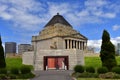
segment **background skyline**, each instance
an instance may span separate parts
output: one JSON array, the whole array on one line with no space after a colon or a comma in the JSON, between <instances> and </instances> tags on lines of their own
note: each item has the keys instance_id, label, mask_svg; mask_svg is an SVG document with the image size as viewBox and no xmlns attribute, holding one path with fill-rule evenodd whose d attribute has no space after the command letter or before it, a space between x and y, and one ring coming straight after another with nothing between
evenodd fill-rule
<instances>
[{"instance_id":1,"label":"background skyline","mask_svg":"<svg viewBox=\"0 0 120 80\"><path fill-rule=\"evenodd\" d=\"M39 33L44 27L52 17L58 13L64 17L73 27L76 30L88 38L88 46L91 46L97 49L100 49L101 43L101 39L103 30L106 29L110 34L111 40L115 45L120 42L120 1L118 0L74 0L76 1L70 0L59 0L61 1L55 0L23 0L25 1L19 0L0 0L0 7L1 5L0 12L0 32L2 39L3 43L3 47L5 42L17 42L17 44L20 44L31 43L31 40L32 36L36 35L40 34Z\"/></svg>"}]
</instances>

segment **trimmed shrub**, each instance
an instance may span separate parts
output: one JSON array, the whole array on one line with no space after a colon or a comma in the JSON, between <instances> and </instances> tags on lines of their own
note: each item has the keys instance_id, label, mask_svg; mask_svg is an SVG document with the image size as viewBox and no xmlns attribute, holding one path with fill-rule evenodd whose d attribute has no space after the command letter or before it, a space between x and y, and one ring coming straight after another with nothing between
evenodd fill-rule
<instances>
[{"instance_id":1,"label":"trimmed shrub","mask_svg":"<svg viewBox=\"0 0 120 80\"><path fill-rule=\"evenodd\" d=\"M79 78L79 77L81 74L82 73L74 72L72 75L72 77Z\"/></svg>"},{"instance_id":2,"label":"trimmed shrub","mask_svg":"<svg viewBox=\"0 0 120 80\"><path fill-rule=\"evenodd\" d=\"M35 77L35 75L31 73L28 73L24 74L20 74L18 78L21 79L26 79Z\"/></svg>"},{"instance_id":3,"label":"trimmed shrub","mask_svg":"<svg viewBox=\"0 0 120 80\"><path fill-rule=\"evenodd\" d=\"M86 72L93 73L95 73L95 71L94 67L86 67Z\"/></svg>"},{"instance_id":4,"label":"trimmed shrub","mask_svg":"<svg viewBox=\"0 0 120 80\"><path fill-rule=\"evenodd\" d=\"M105 67L99 67L97 70L97 71L99 74L103 73L107 73L108 71L109 70Z\"/></svg>"},{"instance_id":5,"label":"trimmed shrub","mask_svg":"<svg viewBox=\"0 0 120 80\"><path fill-rule=\"evenodd\" d=\"M84 67L80 65L76 65L74 68L74 71L79 73L83 73L84 71Z\"/></svg>"},{"instance_id":6,"label":"trimmed shrub","mask_svg":"<svg viewBox=\"0 0 120 80\"><path fill-rule=\"evenodd\" d=\"M112 67L112 72L116 72L114 73L120 74L120 67L114 67L113 69Z\"/></svg>"},{"instance_id":7,"label":"trimmed shrub","mask_svg":"<svg viewBox=\"0 0 120 80\"><path fill-rule=\"evenodd\" d=\"M81 78L97 78L98 76L98 74L86 72L82 73L78 76Z\"/></svg>"},{"instance_id":8,"label":"trimmed shrub","mask_svg":"<svg viewBox=\"0 0 120 80\"><path fill-rule=\"evenodd\" d=\"M34 67L31 65L24 65L24 64L21 66L25 66L30 67L31 70L34 70Z\"/></svg>"},{"instance_id":9,"label":"trimmed shrub","mask_svg":"<svg viewBox=\"0 0 120 80\"><path fill-rule=\"evenodd\" d=\"M19 74L19 69L15 67L13 68L11 68L10 72L13 74Z\"/></svg>"},{"instance_id":10,"label":"trimmed shrub","mask_svg":"<svg viewBox=\"0 0 120 80\"><path fill-rule=\"evenodd\" d=\"M0 74L0 80L8 80L6 74Z\"/></svg>"},{"instance_id":11,"label":"trimmed shrub","mask_svg":"<svg viewBox=\"0 0 120 80\"><path fill-rule=\"evenodd\" d=\"M17 79L19 77L15 74L9 74L9 78L12 79Z\"/></svg>"},{"instance_id":12,"label":"trimmed shrub","mask_svg":"<svg viewBox=\"0 0 120 80\"><path fill-rule=\"evenodd\" d=\"M112 72L108 72L104 74L99 74L99 78L108 79L113 79L115 75L116 74Z\"/></svg>"},{"instance_id":13,"label":"trimmed shrub","mask_svg":"<svg viewBox=\"0 0 120 80\"><path fill-rule=\"evenodd\" d=\"M31 73L31 68L28 66L25 65L21 66L21 70L20 68L21 74L23 74Z\"/></svg>"},{"instance_id":14,"label":"trimmed shrub","mask_svg":"<svg viewBox=\"0 0 120 80\"><path fill-rule=\"evenodd\" d=\"M118 79L120 79L120 75L119 74L115 74L113 78L117 80Z\"/></svg>"},{"instance_id":15,"label":"trimmed shrub","mask_svg":"<svg viewBox=\"0 0 120 80\"><path fill-rule=\"evenodd\" d=\"M7 69L5 68L0 68L0 74L7 74Z\"/></svg>"}]
</instances>

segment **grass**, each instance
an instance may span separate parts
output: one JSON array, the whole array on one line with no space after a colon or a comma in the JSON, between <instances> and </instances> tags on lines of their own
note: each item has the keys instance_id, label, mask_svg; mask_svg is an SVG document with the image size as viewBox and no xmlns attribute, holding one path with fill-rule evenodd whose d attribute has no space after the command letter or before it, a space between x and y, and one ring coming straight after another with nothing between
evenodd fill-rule
<instances>
[{"instance_id":1,"label":"grass","mask_svg":"<svg viewBox=\"0 0 120 80\"><path fill-rule=\"evenodd\" d=\"M118 79L106 79L94 78L79 78L76 80L120 80Z\"/></svg>"},{"instance_id":2,"label":"grass","mask_svg":"<svg viewBox=\"0 0 120 80\"><path fill-rule=\"evenodd\" d=\"M8 57L4 60L6 60L6 67L8 71L12 68L16 68L20 69L21 67L22 66L23 66L22 62L22 58L18 57ZM20 78L32 78L34 75L30 73L26 74L22 75L24 74L14 75ZM11 79L14 80L30 80L28 79ZM29 65L25 65L31 68L32 70L33 68L33 66ZM10 73L7 74L9 78L9 75L12 73L8 74ZM0 80L1 80L1 79L0 78Z\"/></svg>"},{"instance_id":3,"label":"grass","mask_svg":"<svg viewBox=\"0 0 120 80\"><path fill-rule=\"evenodd\" d=\"M85 57L85 66L91 66L95 68L100 67L102 65L101 62L100 57ZM117 56L116 59L118 65L120 65L120 56Z\"/></svg>"},{"instance_id":4,"label":"grass","mask_svg":"<svg viewBox=\"0 0 120 80\"><path fill-rule=\"evenodd\" d=\"M85 66L94 66L92 67L96 68L101 66L101 62L100 57L85 57ZM19 69L22 65L22 59L18 57L19 58L8 58L10 57L6 58L7 69L9 69L13 67L18 67ZM108 79L104 79L94 78L79 78L76 80L108 80ZM117 58L116 56L117 64L120 65L120 56L118 56ZM110 80L115 80L113 79L109 79ZM18 78L17 80L19 80ZM25 80L26 80L26 79L25 78Z\"/></svg>"},{"instance_id":5,"label":"grass","mask_svg":"<svg viewBox=\"0 0 120 80\"><path fill-rule=\"evenodd\" d=\"M118 56L117 58L116 56L117 65L120 65L120 56Z\"/></svg>"},{"instance_id":6,"label":"grass","mask_svg":"<svg viewBox=\"0 0 120 80\"><path fill-rule=\"evenodd\" d=\"M91 66L95 68L102 66L101 63L100 57L85 57L85 66ZM107 79L93 78L79 78L76 80L120 80L120 79ZM120 65L120 56L118 56L116 57L117 65Z\"/></svg>"},{"instance_id":7,"label":"grass","mask_svg":"<svg viewBox=\"0 0 120 80\"><path fill-rule=\"evenodd\" d=\"M18 57L16 58L8 58L10 57L6 58L6 65L7 69L12 69L10 68L15 67L20 68L22 65L22 59Z\"/></svg>"},{"instance_id":8,"label":"grass","mask_svg":"<svg viewBox=\"0 0 120 80\"><path fill-rule=\"evenodd\" d=\"M85 66L91 66L97 68L95 67L100 67L101 65L101 61L99 57L85 57Z\"/></svg>"},{"instance_id":9,"label":"grass","mask_svg":"<svg viewBox=\"0 0 120 80\"><path fill-rule=\"evenodd\" d=\"M14 67L20 68L22 65L22 59L19 57L11 58L7 57L9 58L6 58L7 69L11 69L9 68ZM85 57L85 66L94 66L92 67L96 68L101 66L101 62L100 57ZM120 56L118 56L116 57L117 63L119 66L120 64Z\"/></svg>"}]
</instances>

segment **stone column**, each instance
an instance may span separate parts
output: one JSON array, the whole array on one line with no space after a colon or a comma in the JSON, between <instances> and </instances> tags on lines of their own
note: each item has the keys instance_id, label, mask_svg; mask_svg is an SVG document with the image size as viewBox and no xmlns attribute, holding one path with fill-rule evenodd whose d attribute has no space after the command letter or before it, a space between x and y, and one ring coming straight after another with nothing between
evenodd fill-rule
<instances>
[{"instance_id":1,"label":"stone column","mask_svg":"<svg viewBox=\"0 0 120 80\"><path fill-rule=\"evenodd\" d=\"M72 49L72 40L70 40L70 49Z\"/></svg>"},{"instance_id":2,"label":"stone column","mask_svg":"<svg viewBox=\"0 0 120 80\"><path fill-rule=\"evenodd\" d=\"M76 41L74 42L75 44L75 50L76 48Z\"/></svg>"},{"instance_id":3,"label":"stone column","mask_svg":"<svg viewBox=\"0 0 120 80\"><path fill-rule=\"evenodd\" d=\"M79 40L78 42L78 50L79 48Z\"/></svg>"},{"instance_id":4,"label":"stone column","mask_svg":"<svg viewBox=\"0 0 120 80\"><path fill-rule=\"evenodd\" d=\"M77 49L77 41L75 39L75 49Z\"/></svg>"},{"instance_id":5,"label":"stone column","mask_svg":"<svg viewBox=\"0 0 120 80\"><path fill-rule=\"evenodd\" d=\"M80 48L80 40L79 42L79 50Z\"/></svg>"},{"instance_id":6,"label":"stone column","mask_svg":"<svg viewBox=\"0 0 120 80\"><path fill-rule=\"evenodd\" d=\"M84 41L83 43L83 51L85 47L84 45Z\"/></svg>"},{"instance_id":7,"label":"stone column","mask_svg":"<svg viewBox=\"0 0 120 80\"><path fill-rule=\"evenodd\" d=\"M77 44L79 50L79 41L77 41Z\"/></svg>"},{"instance_id":8,"label":"stone column","mask_svg":"<svg viewBox=\"0 0 120 80\"><path fill-rule=\"evenodd\" d=\"M76 49L78 49L78 41L76 41Z\"/></svg>"},{"instance_id":9,"label":"stone column","mask_svg":"<svg viewBox=\"0 0 120 80\"><path fill-rule=\"evenodd\" d=\"M73 48L75 48L75 41L73 39Z\"/></svg>"},{"instance_id":10,"label":"stone column","mask_svg":"<svg viewBox=\"0 0 120 80\"><path fill-rule=\"evenodd\" d=\"M72 50L73 48L73 39L72 41Z\"/></svg>"},{"instance_id":11,"label":"stone column","mask_svg":"<svg viewBox=\"0 0 120 80\"><path fill-rule=\"evenodd\" d=\"M87 42L85 42L85 51L87 47Z\"/></svg>"},{"instance_id":12,"label":"stone column","mask_svg":"<svg viewBox=\"0 0 120 80\"><path fill-rule=\"evenodd\" d=\"M80 40L80 50L82 50L82 42Z\"/></svg>"},{"instance_id":13,"label":"stone column","mask_svg":"<svg viewBox=\"0 0 120 80\"><path fill-rule=\"evenodd\" d=\"M69 49L69 40L67 40L67 49Z\"/></svg>"}]
</instances>

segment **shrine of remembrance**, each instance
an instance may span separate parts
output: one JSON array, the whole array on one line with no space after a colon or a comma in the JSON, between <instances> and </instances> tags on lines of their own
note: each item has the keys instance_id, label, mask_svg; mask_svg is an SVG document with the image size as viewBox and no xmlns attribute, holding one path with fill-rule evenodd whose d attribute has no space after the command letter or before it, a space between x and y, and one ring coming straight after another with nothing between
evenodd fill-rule
<instances>
[{"instance_id":1,"label":"shrine of remembrance","mask_svg":"<svg viewBox=\"0 0 120 80\"><path fill-rule=\"evenodd\" d=\"M64 17L58 13L56 14L58 15L54 15L50 21L44 26L43 30L40 31L39 34L40 35L32 36L32 41L33 51L24 52L22 56L23 62L23 64L33 65L35 70L68 70L73 70L74 66L79 64L80 65L84 65L84 55L87 45L87 38L81 34L77 31L73 29L72 25L66 21Z\"/></svg>"}]
</instances>

